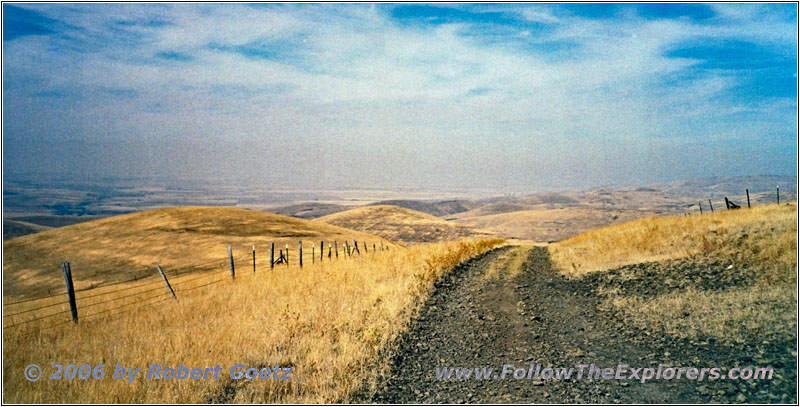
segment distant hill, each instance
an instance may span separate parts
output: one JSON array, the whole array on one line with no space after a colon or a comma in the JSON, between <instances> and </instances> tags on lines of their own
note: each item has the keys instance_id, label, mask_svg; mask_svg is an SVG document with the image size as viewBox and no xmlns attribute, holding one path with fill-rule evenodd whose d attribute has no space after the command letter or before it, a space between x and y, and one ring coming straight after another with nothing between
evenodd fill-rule
<instances>
[{"instance_id":1,"label":"distant hill","mask_svg":"<svg viewBox=\"0 0 800 407\"><path fill-rule=\"evenodd\" d=\"M92 220L99 218L95 216L67 216L45 215L35 215L31 216L16 216L3 219L3 239L8 239L55 228Z\"/></svg>"},{"instance_id":2,"label":"distant hill","mask_svg":"<svg viewBox=\"0 0 800 407\"><path fill-rule=\"evenodd\" d=\"M3 222L3 240L35 233L51 229L50 227L35 224L27 222L4 219Z\"/></svg>"},{"instance_id":3,"label":"distant hill","mask_svg":"<svg viewBox=\"0 0 800 407\"><path fill-rule=\"evenodd\" d=\"M409 244L454 240L472 237L489 236L490 232L485 231L447 221L429 214L402 207L387 205L370 206L353 209L319 218L318 221L327 223L380 236L393 241Z\"/></svg>"},{"instance_id":4,"label":"distant hill","mask_svg":"<svg viewBox=\"0 0 800 407\"><path fill-rule=\"evenodd\" d=\"M465 212L481 205L467 200L453 200L433 202L428 202L416 200L386 200L370 204L370 206L383 206L388 205L401 207L421 212L438 217L442 217L458 213Z\"/></svg>"},{"instance_id":5,"label":"distant hill","mask_svg":"<svg viewBox=\"0 0 800 407\"><path fill-rule=\"evenodd\" d=\"M749 189L751 194L762 193L776 193L776 187L780 186L781 192L786 194L788 200L791 196L796 200L797 188L797 176L761 175L756 176L712 177L677 181L668 183L652 184L647 186L671 194L692 197L699 197L716 198L726 196L740 196L745 195L745 189Z\"/></svg>"},{"instance_id":6,"label":"distant hill","mask_svg":"<svg viewBox=\"0 0 800 407\"><path fill-rule=\"evenodd\" d=\"M268 209L270 212L283 215L304 219L313 219L353 208L353 206L349 206L323 203L309 202Z\"/></svg>"},{"instance_id":7,"label":"distant hill","mask_svg":"<svg viewBox=\"0 0 800 407\"><path fill-rule=\"evenodd\" d=\"M3 282L4 296L45 293L49 290L63 290L64 280L60 267L62 261L70 261L76 288L129 279L134 276L151 275L156 272L155 266L157 262L167 269L175 269L204 264L225 268L228 243L232 246L235 257L247 259L247 264L251 264L252 244L257 248L257 262L267 262L268 244L275 242L277 251L289 245L292 255L296 258L298 241L302 239L307 250L314 243L355 239L377 244L391 242L376 236L320 222L310 221L259 211L220 207L174 207L115 216L76 224L3 241Z\"/></svg>"}]
</instances>

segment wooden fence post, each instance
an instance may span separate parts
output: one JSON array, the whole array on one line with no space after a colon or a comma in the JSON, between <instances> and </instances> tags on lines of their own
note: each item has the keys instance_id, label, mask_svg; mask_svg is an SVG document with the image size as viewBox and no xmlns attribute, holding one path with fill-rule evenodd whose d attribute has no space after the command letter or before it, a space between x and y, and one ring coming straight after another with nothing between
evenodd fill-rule
<instances>
[{"instance_id":1,"label":"wooden fence post","mask_svg":"<svg viewBox=\"0 0 800 407\"><path fill-rule=\"evenodd\" d=\"M252 247L253 269L253 272L256 273L256 248L254 244Z\"/></svg>"},{"instance_id":2,"label":"wooden fence post","mask_svg":"<svg viewBox=\"0 0 800 407\"><path fill-rule=\"evenodd\" d=\"M335 241L334 244L334 250L336 259L338 259L338 242Z\"/></svg>"},{"instance_id":3,"label":"wooden fence post","mask_svg":"<svg viewBox=\"0 0 800 407\"><path fill-rule=\"evenodd\" d=\"M320 259L321 263L323 261L324 245L324 241L321 241L320 244Z\"/></svg>"},{"instance_id":4,"label":"wooden fence post","mask_svg":"<svg viewBox=\"0 0 800 407\"><path fill-rule=\"evenodd\" d=\"M779 206L780 202L780 189L778 185L777 187L777 203Z\"/></svg>"},{"instance_id":5,"label":"wooden fence post","mask_svg":"<svg viewBox=\"0 0 800 407\"><path fill-rule=\"evenodd\" d=\"M714 211L713 206L711 201L709 198L708 202L709 202L710 209L713 214Z\"/></svg>"},{"instance_id":6,"label":"wooden fence post","mask_svg":"<svg viewBox=\"0 0 800 407\"><path fill-rule=\"evenodd\" d=\"M353 244L354 250L353 248L354 253L356 253L360 255L360 251L358 247L358 245L356 239L353 239Z\"/></svg>"},{"instance_id":7,"label":"wooden fence post","mask_svg":"<svg viewBox=\"0 0 800 407\"><path fill-rule=\"evenodd\" d=\"M383 243L382 241L378 243L380 243L380 250L383 251L384 251Z\"/></svg>"},{"instance_id":8,"label":"wooden fence post","mask_svg":"<svg viewBox=\"0 0 800 407\"><path fill-rule=\"evenodd\" d=\"M373 243L373 253L375 253L376 249L376 244Z\"/></svg>"},{"instance_id":9,"label":"wooden fence post","mask_svg":"<svg viewBox=\"0 0 800 407\"><path fill-rule=\"evenodd\" d=\"M751 208L749 192L749 189L746 189L747 200L748 208Z\"/></svg>"},{"instance_id":10,"label":"wooden fence post","mask_svg":"<svg viewBox=\"0 0 800 407\"><path fill-rule=\"evenodd\" d=\"M315 246L313 242L312 243L312 265L315 261Z\"/></svg>"},{"instance_id":11,"label":"wooden fence post","mask_svg":"<svg viewBox=\"0 0 800 407\"><path fill-rule=\"evenodd\" d=\"M289 246L287 243L285 246L285 251L286 257L285 255L286 263L287 267L289 267Z\"/></svg>"},{"instance_id":12,"label":"wooden fence post","mask_svg":"<svg viewBox=\"0 0 800 407\"><path fill-rule=\"evenodd\" d=\"M725 199L726 209L730 209L730 205L729 201L727 197L723 198Z\"/></svg>"},{"instance_id":13,"label":"wooden fence post","mask_svg":"<svg viewBox=\"0 0 800 407\"><path fill-rule=\"evenodd\" d=\"M364 247L365 253L368 253L367 243L365 242L366 241L362 242Z\"/></svg>"},{"instance_id":14,"label":"wooden fence post","mask_svg":"<svg viewBox=\"0 0 800 407\"><path fill-rule=\"evenodd\" d=\"M271 242L270 249L270 268L271 270L274 269L274 250L275 246L274 242Z\"/></svg>"},{"instance_id":15,"label":"wooden fence post","mask_svg":"<svg viewBox=\"0 0 800 407\"><path fill-rule=\"evenodd\" d=\"M69 262L63 262L62 267L64 274L66 285L68 297L68 301L70 306L72 321L77 324L78 318L77 307L75 299L75 295L73 283L70 266Z\"/></svg>"},{"instance_id":16,"label":"wooden fence post","mask_svg":"<svg viewBox=\"0 0 800 407\"><path fill-rule=\"evenodd\" d=\"M234 263L231 246L230 247L230 243L227 247L229 259L229 263L231 274L232 280L235 280L235 270Z\"/></svg>"},{"instance_id":17,"label":"wooden fence post","mask_svg":"<svg viewBox=\"0 0 800 407\"><path fill-rule=\"evenodd\" d=\"M302 241L299 241L298 245L299 245L299 266L301 269L303 265L302 250Z\"/></svg>"},{"instance_id":18,"label":"wooden fence post","mask_svg":"<svg viewBox=\"0 0 800 407\"><path fill-rule=\"evenodd\" d=\"M159 264L156 265L158 272L159 272L167 287L170 293L174 299L177 299L176 295L171 286L165 274Z\"/></svg>"},{"instance_id":19,"label":"wooden fence post","mask_svg":"<svg viewBox=\"0 0 800 407\"><path fill-rule=\"evenodd\" d=\"M700 214L702 215L703 212L702 207L702 202L699 202L699 206Z\"/></svg>"}]
</instances>

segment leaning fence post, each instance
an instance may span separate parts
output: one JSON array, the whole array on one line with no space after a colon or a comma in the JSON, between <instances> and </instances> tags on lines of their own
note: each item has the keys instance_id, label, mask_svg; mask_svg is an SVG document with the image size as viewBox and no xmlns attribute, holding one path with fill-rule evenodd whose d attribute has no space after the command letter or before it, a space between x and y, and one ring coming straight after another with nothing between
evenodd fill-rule
<instances>
[{"instance_id":1,"label":"leaning fence post","mask_svg":"<svg viewBox=\"0 0 800 407\"><path fill-rule=\"evenodd\" d=\"M365 250L365 254L366 253L368 252L367 243L364 241L362 242Z\"/></svg>"},{"instance_id":2,"label":"leaning fence post","mask_svg":"<svg viewBox=\"0 0 800 407\"><path fill-rule=\"evenodd\" d=\"M274 250L275 246L274 242L271 243L270 258L270 269L274 269Z\"/></svg>"},{"instance_id":3,"label":"leaning fence post","mask_svg":"<svg viewBox=\"0 0 800 407\"><path fill-rule=\"evenodd\" d=\"M702 207L702 202L699 202L699 206L700 214L702 215L703 212Z\"/></svg>"},{"instance_id":4,"label":"leaning fence post","mask_svg":"<svg viewBox=\"0 0 800 407\"><path fill-rule=\"evenodd\" d=\"M254 274L256 271L256 249L254 244L252 247L253 269Z\"/></svg>"},{"instance_id":5,"label":"leaning fence post","mask_svg":"<svg viewBox=\"0 0 800 407\"><path fill-rule=\"evenodd\" d=\"M712 203L710 199L708 200L710 208L710 209L712 213L714 212Z\"/></svg>"},{"instance_id":6,"label":"leaning fence post","mask_svg":"<svg viewBox=\"0 0 800 407\"><path fill-rule=\"evenodd\" d=\"M285 251L286 255L285 258L287 267L289 267L289 246L287 243L285 246Z\"/></svg>"},{"instance_id":7,"label":"leaning fence post","mask_svg":"<svg viewBox=\"0 0 800 407\"><path fill-rule=\"evenodd\" d=\"M234 261L230 244L227 247L229 259L229 263L231 274L232 280L236 279L235 278L235 272Z\"/></svg>"},{"instance_id":8,"label":"leaning fence post","mask_svg":"<svg viewBox=\"0 0 800 407\"><path fill-rule=\"evenodd\" d=\"M171 286L165 274L159 264L156 265L158 271L163 279L170 293L174 299L177 299L176 295Z\"/></svg>"},{"instance_id":9,"label":"leaning fence post","mask_svg":"<svg viewBox=\"0 0 800 407\"><path fill-rule=\"evenodd\" d=\"M723 198L725 199L726 209L730 209L730 205L729 201L727 197Z\"/></svg>"},{"instance_id":10,"label":"leaning fence post","mask_svg":"<svg viewBox=\"0 0 800 407\"><path fill-rule=\"evenodd\" d=\"M353 244L354 250L353 248L354 253L356 253L360 255L360 251L358 247L358 245L356 239L353 239Z\"/></svg>"},{"instance_id":11,"label":"leaning fence post","mask_svg":"<svg viewBox=\"0 0 800 407\"><path fill-rule=\"evenodd\" d=\"M748 208L751 208L749 192L749 189L746 189L747 200Z\"/></svg>"},{"instance_id":12,"label":"leaning fence post","mask_svg":"<svg viewBox=\"0 0 800 407\"><path fill-rule=\"evenodd\" d=\"M62 268L64 273L66 285L68 296L68 301L70 306L72 321L77 324L78 318L77 307L75 299L75 295L73 283L70 266L69 262L62 262Z\"/></svg>"}]
</instances>

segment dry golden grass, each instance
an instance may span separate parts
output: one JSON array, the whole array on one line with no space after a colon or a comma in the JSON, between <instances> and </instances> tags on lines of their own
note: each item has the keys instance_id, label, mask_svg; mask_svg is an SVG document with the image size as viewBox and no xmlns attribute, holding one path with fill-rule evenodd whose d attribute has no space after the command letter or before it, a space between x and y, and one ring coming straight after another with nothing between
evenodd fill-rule
<instances>
[{"instance_id":1,"label":"dry golden grass","mask_svg":"<svg viewBox=\"0 0 800 407\"><path fill-rule=\"evenodd\" d=\"M3 402L8 403L301 403L348 402L358 388L376 374L382 364L380 357L406 327L412 315L432 289L433 283L458 263L487 250L503 241L492 241L444 243L366 254L345 260L317 262L300 270L295 266L277 268L273 271L243 272L232 282L224 271L215 272L185 285L200 287L192 291L176 286L178 298L105 319L58 326L27 336L18 329L4 329ZM39 364L49 376L52 363L106 365L106 378L101 380L45 380L29 383L23 376L24 367L31 363ZM149 364L176 367L181 363L189 368L222 366L222 380L147 380L143 378ZM236 363L258 368L280 366L294 368L291 380L231 380L226 373ZM143 369L132 383L110 379L116 365ZM203 283L221 278L220 282L204 287ZM53 324L44 323L30 328L44 328Z\"/></svg>"},{"instance_id":2,"label":"dry golden grass","mask_svg":"<svg viewBox=\"0 0 800 407\"><path fill-rule=\"evenodd\" d=\"M787 284L778 286L763 286L736 288L728 291L708 292L697 290L692 288L647 299L636 297L615 297L610 300L610 305L625 310L630 317L632 322L643 328L651 327L655 324L663 326L666 331L676 336L696 339L714 337L723 342L735 341L750 337L754 334L764 338L775 335L782 336L791 335L796 332L797 322L796 306L797 302L796 287Z\"/></svg>"},{"instance_id":3,"label":"dry golden grass","mask_svg":"<svg viewBox=\"0 0 800 407\"><path fill-rule=\"evenodd\" d=\"M660 217L653 217L589 231L550 246L552 261L568 276L579 276L588 272L609 269L629 264L682 258L699 255L730 259L751 266L774 272L773 277L794 278L796 266L797 235L797 204L785 205L768 205L734 211L719 211L701 215Z\"/></svg>"},{"instance_id":4,"label":"dry golden grass","mask_svg":"<svg viewBox=\"0 0 800 407\"><path fill-rule=\"evenodd\" d=\"M787 339L795 335L797 323L797 296L796 292L797 266L797 206L793 203L789 205L768 205L734 211L719 211L702 215L649 218L590 231L550 246L551 256L561 273L570 278L578 278L591 272L599 272L625 265L656 261L665 261L690 257L696 261L720 261L756 271L755 284L718 291L709 291L692 288L677 290L653 297L625 296L615 292L608 296L606 305L623 310L629 322L644 328L659 326L675 336L696 339L712 336L723 342L740 342L756 336L776 335Z\"/></svg>"},{"instance_id":5,"label":"dry golden grass","mask_svg":"<svg viewBox=\"0 0 800 407\"><path fill-rule=\"evenodd\" d=\"M387 240L371 235L326 224L258 211L219 207L176 207L135 213L90 221L4 241L3 246L3 300L24 296L36 296L64 291L64 281L60 266L63 261L70 261L76 290L110 282L127 280L134 276L142 277L156 274L155 264L159 262L166 271L214 262L227 256L226 245L230 243L236 256L252 254L252 245L257 245L257 254L259 262L267 262L269 243L276 243L276 254L288 244L292 254L296 257L298 240L303 240L306 252L310 255L310 244L324 240L326 245L336 239L341 247L343 241L355 239L373 244L391 244Z\"/></svg>"},{"instance_id":6,"label":"dry golden grass","mask_svg":"<svg viewBox=\"0 0 800 407\"><path fill-rule=\"evenodd\" d=\"M489 232L461 225L418 211L391 205L379 205L362 207L325 216L317 219L318 221L380 236L395 242L410 244L450 241L468 238L490 238L495 235Z\"/></svg>"}]
</instances>

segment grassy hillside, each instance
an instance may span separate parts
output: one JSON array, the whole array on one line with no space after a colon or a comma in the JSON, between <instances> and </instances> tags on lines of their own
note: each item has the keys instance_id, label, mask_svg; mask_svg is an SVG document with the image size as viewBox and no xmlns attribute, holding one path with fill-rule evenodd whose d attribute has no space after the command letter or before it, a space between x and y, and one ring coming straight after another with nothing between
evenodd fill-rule
<instances>
[{"instance_id":1,"label":"grassy hillside","mask_svg":"<svg viewBox=\"0 0 800 407\"><path fill-rule=\"evenodd\" d=\"M3 278L4 298L46 294L50 291L64 290L64 281L60 266L63 261L70 261L76 288L80 289L103 283L126 280L136 276L152 276L155 272L155 264L159 263L167 270L202 264L211 268L226 267L227 245L231 244L236 257L252 255L252 245L256 245L258 260L264 264L268 261L268 244L276 242L276 253L287 244L296 259L298 240L304 240L305 255L310 257L312 243L338 241L341 247L343 240L374 243L389 242L376 236L350 230L328 224L257 211L219 207L178 207L127 214L90 221L4 241Z\"/></svg>"},{"instance_id":2,"label":"grassy hillside","mask_svg":"<svg viewBox=\"0 0 800 407\"><path fill-rule=\"evenodd\" d=\"M269 209L269 211L273 213L295 217L303 219L313 219L335 213L350 209L353 207L337 204L309 202L278 207Z\"/></svg>"},{"instance_id":3,"label":"grassy hillside","mask_svg":"<svg viewBox=\"0 0 800 407\"><path fill-rule=\"evenodd\" d=\"M3 403L348 403L361 384L374 380L388 361L390 346L409 323L413 314L432 291L433 284L459 262L493 248L500 240L465 243L450 242L365 254L345 260L317 262L300 269L295 265L275 270L243 273L233 282L224 270L188 283L173 282L179 299L173 301L157 278L155 282L164 302L119 312L116 304L106 305L104 296L88 298L99 305L95 312L110 308L111 313L82 319L78 325L69 323L68 315L61 315L62 323L54 326L53 318L26 326L30 335L15 327L3 330ZM51 363L106 364L106 377L101 380L44 380L30 384L21 373L29 363L37 363L49 376ZM153 363L175 368L180 364L190 368L222 367L221 380L144 380L147 369ZM236 363L259 369L269 367L294 368L290 380L231 380L228 373ZM160 223L152 219L145 223L152 228L188 228L192 210L205 214L208 209L195 208L159 213ZM233 221L230 229L221 230L198 218L195 227L213 235L234 239L230 233L236 228L246 240L262 226L259 221L244 227ZM115 365L143 369L132 383L111 379ZM310 234L323 231L335 234L343 229L300 222L294 226ZM286 228L284 218L261 214L252 218ZM19 305L33 310L40 305L35 303ZM117 292L108 296L122 296Z\"/></svg>"},{"instance_id":4,"label":"grassy hillside","mask_svg":"<svg viewBox=\"0 0 800 407\"><path fill-rule=\"evenodd\" d=\"M381 206L388 205L397 206L429 214L438 217L442 217L471 210L481 205L467 200L453 200L433 202L428 202L417 200L384 200L369 205L374 206Z\"/></svg>"},{"instance_id":5,"label":"grassy hillside","mask_svg":"<svg viewBox=\"0 0 800 407\"><path fill-rule=\"evenodd\" d=\"M796 339L797 227L797 209L795 203L694 215L643 219L590 231L550 246L552 259L566 277L592 280L604 287L599 294L606 296L608 306L624 313L628 322L645 327L660 327L670 334L697 342L712 337L721 342L778 344L791 343Z\"/></svg>"},{"instance_id":6,"label":"grassy hillside","mask_svg":"<svg viewBox=\"0 0 800 407\"><path fill-rule=\"evenodd\" d=\"M463 238L491 236L491 233L466 226L456 224L422 212L395 206L383 205L381 206L371 206L358 208L330 215L317 219L319 221L380 236L393 241L409 244L458 240Z\"/></svg>"}]
</instances>

